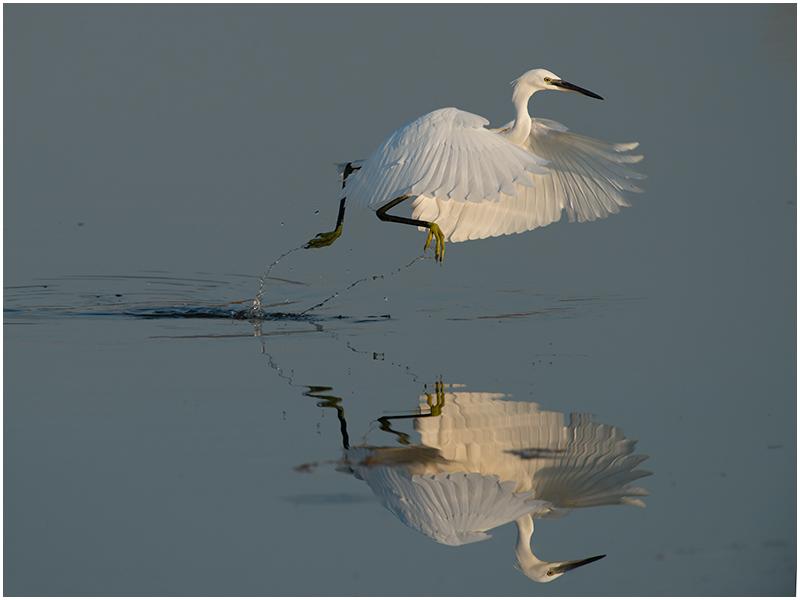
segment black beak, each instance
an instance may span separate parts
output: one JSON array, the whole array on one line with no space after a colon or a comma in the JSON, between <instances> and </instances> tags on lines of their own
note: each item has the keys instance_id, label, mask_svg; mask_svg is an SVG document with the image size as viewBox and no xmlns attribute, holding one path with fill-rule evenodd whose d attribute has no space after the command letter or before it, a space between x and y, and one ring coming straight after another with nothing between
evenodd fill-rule
<instances>
[{"instance_id":1,"label":"black beak","mask_svg":"<svg viewBox=\"0 0 800 600\"><path fill-rule=\"evenodd\" d=\"M550 568L555 573L565 573L569 571L604 558L607 555L601 555L585 559L562 563L561 565Z\"/></svg>"},{"instance_id":2,"label":"black beak","mask_svg":"<svg viewBox=\"0 0 800 600\"><path fill-rule=\"evenodd\" d=\"M603 100L602 97L592 92L562 80L551 80L551 84L567 91L571 91L597 99Z\"/></svg>"}]
</instances>

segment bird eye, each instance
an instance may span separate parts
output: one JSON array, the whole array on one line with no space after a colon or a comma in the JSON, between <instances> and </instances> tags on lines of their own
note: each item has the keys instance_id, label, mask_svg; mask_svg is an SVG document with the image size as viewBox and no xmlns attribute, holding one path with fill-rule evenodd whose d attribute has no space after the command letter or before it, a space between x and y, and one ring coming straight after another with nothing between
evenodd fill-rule
<instances>
[{"instance_id":1,"label":"bird eye","mask_svg":"<svg viewBox=\"0 0 800 600\"><path fill-rule=\"evenodd\" d=\"M547 572L547 576L553 576L554 572L552 570L548 570ZM545 80L546 82L548 78L545 78Z\"/></svg>"},{"instance_id":2,"label":"bird eye","mask_svg":"<svg viewBox=\"0 0 800 600\"><path fill-rule=\"evenodd\" d=\"M548 77L544 77L544 82L546 83L550 83L551 79ZM548 574L550 574L549 572Z\"/></svg>"}]
</instances>

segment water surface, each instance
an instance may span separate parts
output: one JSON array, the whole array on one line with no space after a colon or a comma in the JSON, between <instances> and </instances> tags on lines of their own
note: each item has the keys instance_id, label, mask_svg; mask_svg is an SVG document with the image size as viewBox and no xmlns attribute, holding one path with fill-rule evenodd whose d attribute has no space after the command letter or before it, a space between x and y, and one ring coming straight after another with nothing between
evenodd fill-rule
<instances>
[{"instance_id":1,"label":"water surface","mask_svg":"<svg viewBox=\"0 0 800 600\"><path fill-rule=\"evenodd\" d=\"M10 5L5 7L4 230L4 593L8 595L783 595L795 592L796 552L796 94L794 6L156 7ZM338 181L332 163L365 156L393 129L432 109L453 105L485 116L498 126L511 118L508 82L533 67L545 67L606 97L604 103L565 94L536 94L530 111L602 140L641 142L644 193L618 215L589 224L557 223L531 233L448 245L444 265L420 257L425 236L412 228L381 223L368 211L348 212L343 237L328 249L295 251L276 264L264 286L262 319L247 315L267 265L335 223ZM547 562L606 556L543 586L517 571L517 529L527 507L534 516L529 552ZM446 504L463 514L459 522L419 518L411 491L425 488L429 516ZM616 467L617 488L575 485ZM412 29L417 43L402 43Z\"/></svg>"}]
</instances>

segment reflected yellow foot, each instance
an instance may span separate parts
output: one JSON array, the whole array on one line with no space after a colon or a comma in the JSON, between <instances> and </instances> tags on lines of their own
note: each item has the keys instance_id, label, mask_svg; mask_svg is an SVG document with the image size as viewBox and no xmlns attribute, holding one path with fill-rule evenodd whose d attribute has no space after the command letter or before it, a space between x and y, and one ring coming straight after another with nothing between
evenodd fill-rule
<instances>
[{"instance_id":1,"label":"reflected yellow foot","mask_svg":"<svg viewBox=\"0 0 800 600\"><path fill-rule=\"evenodd\" d=\"M303 247L307 249L314 248L320 248L331 245L342 233L342 226L339 226L337 229L331 232L317 234L317 236L305 244Z\"/></svg>"},{"instance_id":2,"label":"reflected yellow foot","mask_svg":"<svg viewBox=\"0 0 800 600\"><path fill-rule=\"evenodd\" d=\"M435 259L441 263L443 259L444 247L444 236L439 226L435 223L428 223L429 230L429 234L423 250L424 253L429 247L433 237L435 236L436 238Z\"/></svg>"},{"instance_id":3,"label":"reflected yellow foot","mask_svg":"<svg viewBox=\"0 0 800 600\"><path fill-rule=\"evenodd\" d=\"M431 409L431 416L440 416L442 412L445 402L444 388L442 382L435 382L435 389L437 400L435 406L433 403L432 395L426 392L427 399L427 403Z\"/></svg>"}]
</instances>

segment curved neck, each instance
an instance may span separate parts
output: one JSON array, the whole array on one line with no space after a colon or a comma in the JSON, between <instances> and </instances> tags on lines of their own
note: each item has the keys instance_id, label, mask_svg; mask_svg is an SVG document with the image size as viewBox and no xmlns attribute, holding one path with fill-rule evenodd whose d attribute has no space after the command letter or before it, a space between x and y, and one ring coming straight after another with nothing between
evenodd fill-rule
<instances>
[{"instance_id":1,"label":"curved neck","mask_svg":"<svg viewBox=\"0 0 800 600\"><path fill-rule=\"evenodd\" d=\"M516 111L516 118L514 124L511 129L507 134L507 138L511 141L519 145L523 143L529 136L531 129L531 118L528 112L528 101L532 95L536 90L524 85L518 84L515 88L512 97L512 101Z\"/></svg>"},{"instance_id":2,"label":"curved neck","mask_svg":"<svg viewBox=\"0 0 800 600\"><path fill-rule=\"evenodd\" d=\"M534 530L533 517L529 514L521 517L515 520L518 529L517 533L516 552L518 562L521 566L530 561L533 556L530 545L530 541Z\"/></svg>"}]
</instances>

